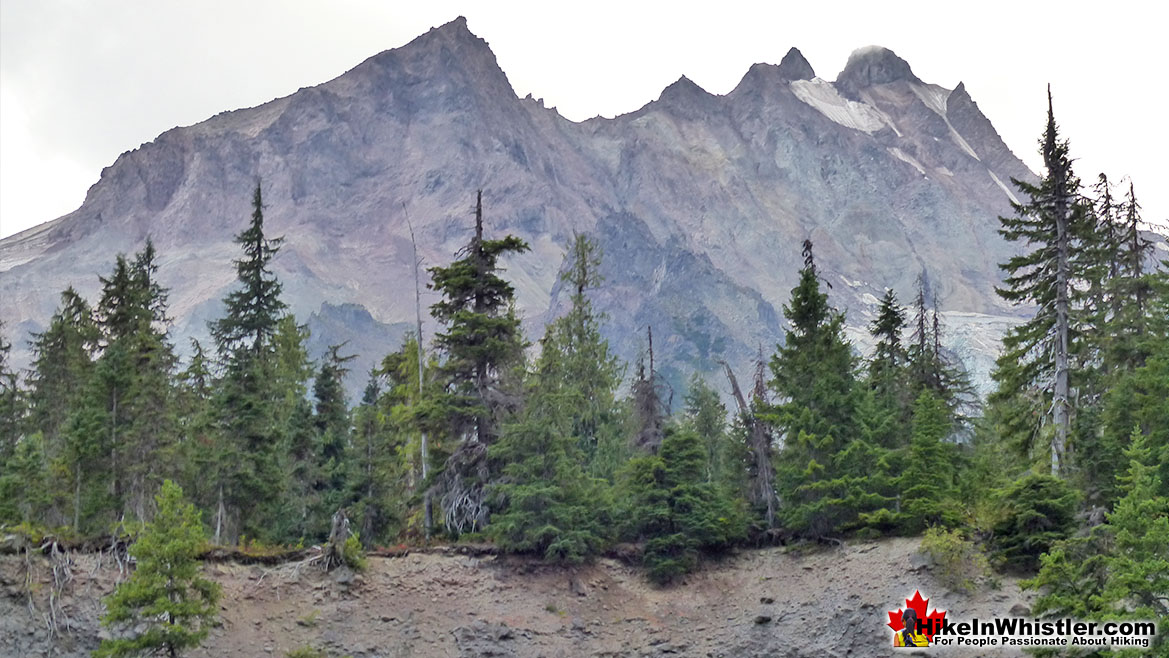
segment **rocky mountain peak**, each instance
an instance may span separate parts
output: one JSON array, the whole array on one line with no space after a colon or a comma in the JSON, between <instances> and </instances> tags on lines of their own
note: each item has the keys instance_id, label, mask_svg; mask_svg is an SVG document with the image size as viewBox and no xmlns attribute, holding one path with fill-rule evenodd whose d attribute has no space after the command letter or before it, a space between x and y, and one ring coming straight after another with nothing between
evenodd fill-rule
<instances>
[{"instance_id":1,"label":"rocky mountain peak","mask_svg":"<svg viewBox=\"0 0 1169 658\"><path fill-rule=\"evenodd\" d=\"M862 89L879 84L886 84L902 80L920 83L920 79L912 72L910 65L891 50L880 46L868 46L854 51L850 56L844 68L838 76L836 82L838 88L853 95Z\"/></svg>"},{"instance_id":2,"label":"rocky mountain peak","mask_svg":"<svg viewBox=\"0 0 1169 658\"><path fill-rule=\"evenodd\" d=\"M460 16L417 37L402 47L385 51L367 60L384 69L399 70L403 68L409 70L417 69L419 73L433 74L439 71L427 70L431 65L448 70L461 69L476 77L483 75L493 78L506 78L488 42L470 31L465 17Z\"/></svg>"},{"instance_id":3,"label":"rocky mountain peak","mask_svg":"<svg viewBox=\"0 0 1169 658\"><path fill-rule=\"evenodd\" d=\"M966 89L963 82L959 82L948 97L947 104L953 101L973 102L973 101Z\"/></svg>"},{"instance_id":4,"label":"rocky mountain peak","mask_svg":"<svg viewBox=\"0 0 1169 658\"><path fill-rule=\"evenodd\" d=\"M684 104L710 98L711 94L683 74L679 79L665 88L659 96L659 101L668 104Z\"/></svg>"},{"instance_id":5,"label":"rocky mountain peak","mask_svg":"<svg viewBox=\"0 0 1169 658\"><path fill-rule=\"evenodd\" d=\"M788 80L809 80L815 77L814 69L800 51L793 46L786 54L779 64L779 72L781 76Z\"/></svg>"}]
</instances>

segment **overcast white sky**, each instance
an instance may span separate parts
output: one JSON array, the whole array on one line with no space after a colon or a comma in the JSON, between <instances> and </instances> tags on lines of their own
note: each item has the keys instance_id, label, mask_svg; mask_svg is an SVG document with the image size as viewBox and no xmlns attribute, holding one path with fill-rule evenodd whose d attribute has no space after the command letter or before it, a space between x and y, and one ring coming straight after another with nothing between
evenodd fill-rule
<instances>
[{"instance_id":1,"label":"overcast white sky","mask_svg":"<svg viewBox=\"0 0 1169 658\"><path fill-rule=\"evenodd\" d=\"M834 79L853 49L872 43L890 47L909 62L920 79L952 88L961 80L1011 148L1036 171L1040 168L1035 146L1044 124L1046 83L1053 84L1056 113L1085 183L1104 170L1112 178L1132 177L1147 220L1169 222L1165 124L1169 108L1166 87L1165 15L1159 3L1142 0L1100 2L1010 0L901 2L804 0L776 2L535 2L335 0L318 2L282 0L0 0L0 238L76 209L104 166L171 127L196 123L224 110L256 105L333 78L380 51L402 45L428 29L465 14L471 30L488 41L518 94L539 96L573 120L627 113L656 98L664 87L684 74L712 93L728 93L754 62L777 63L792 45L801 49L821 78Z\"/></svg>"}]
</instances>

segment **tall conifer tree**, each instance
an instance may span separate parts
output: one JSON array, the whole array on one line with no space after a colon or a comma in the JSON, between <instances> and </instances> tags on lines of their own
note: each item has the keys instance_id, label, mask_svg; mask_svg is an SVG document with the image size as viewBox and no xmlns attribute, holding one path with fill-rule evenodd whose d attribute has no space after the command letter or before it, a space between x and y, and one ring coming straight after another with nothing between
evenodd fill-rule
<instances>
[{"instance_id":1,"label":"tall conifer tree","mask_svg":"<svg viewBox=\"0 0 1169 658\"><path fill-rule=\"evenodd\" d=\"M271 389L275 374L274 337L286 307L280 298L281 284L271 269L271 263L278 251L281 240L265 236L261 186L257 183L253 196L251 223L235 239L243 251L243 257L235 261L239 287L224 298L224 315L209 325L226 372L218 390L215 406L218 412L219 439L215 454L217 464L210 474L216 485L216 501L213 526L216 541L245 532L254 537L267 537L270 532L259 505L278 500L281 478L277 463L277 448L281 439L274 401L279 395Z\"/></svg>"},{"instance_id":2,"label":"tall conifer tree","mask_svg":"<svg viewBox=\"0 0 1169 658\"><path fill-rule=\"evenodd\" d=\"M486 449L498 436L500 422L518 400L502 385L506 372L522 362L524 343L519 320L514 310L514 287L498 275L500 258L529 251L529 247L523 240L511 235L493 241L484 237L482 195L480 190L476 202L474 232L469 244L459 252L462 257L448 266L428 268L432 278L431 288L439 292L443 299L431 307L432 316L445 328L436 334L435 344L445 356L442 373L447 383L443 404L449 433L459 444L443 469L441 501L448 531L459 533L483 527L489 517L484 489L490 477Z\"/></svg>"},{"instance_id":3,"label":"tall conifer tree","mask_svg":"<svg viewBox=\"0 0 1169 658\"><path fill-rule=\"evenodd\" d=\"M1053 476L1065 472L1071 417L1070 383L1071 323L1073 286L1076 276L1072 264L1076 232L1088 213L1080 197L1080 182L1072 170L1068 142L1060 138L1054 117L1049 88L1047 124L1040 148L1047 173L1037 186L1014 179L1014 184L1030 199L1027 203L1013 204L1017 217L1001 219L1000 234L1008 240L1034 245L1031 251L1011 258L1001 266L1006 273L1005 287L996 289L1001 298L1016 304L1036 304L1036 314L1031 320L1011 330L1004 339L1004 354L998 361L994 376L1000 385L996 396L1026 397L1029 391L1037 391L1041 396L1026 410L1044 418L1050 409L1053 431L1050 443L1050 469Z\"/></svg>"}]
</instances>

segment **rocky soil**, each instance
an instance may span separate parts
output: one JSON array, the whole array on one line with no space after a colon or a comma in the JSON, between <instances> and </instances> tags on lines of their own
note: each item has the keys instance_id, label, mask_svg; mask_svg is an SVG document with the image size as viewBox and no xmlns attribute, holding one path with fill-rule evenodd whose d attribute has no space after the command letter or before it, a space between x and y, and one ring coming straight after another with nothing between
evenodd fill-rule
<instances>
[{"instance_id":1,"label":"rocky soil","mask_svg":"<svg viewBox=\"0 0 1169 658\"><path fill-rule=\"evenodd\" d=\"M558 568L515 557L471 556L453 550L370 559L366 573L323 573L313 566L205 564L205 572L224 587L220 624L194 656L280 656L308 646L330 656L394 658L404 657L629 658L676 656L743 658L877 656L892 654L886 611L895 609L917 589L953 618L989 617L1028 603L1015 582L1004 578L996 589L984 584L974 596L945 591L913 539L892 539L805 552L781 548L746 550L707 566L678 586L660 589L646 583L638 569L608 558L580 568ZM0 557L0 656L84 656L100 642L100 598L112 590L121 573L110 559L84 555L71 558L71 579L58 601L60 634L51 639L46 621L53 580L46 558ZM967 655L987 655L986 651L950 650Z\"/></svg>"}]
</instances>

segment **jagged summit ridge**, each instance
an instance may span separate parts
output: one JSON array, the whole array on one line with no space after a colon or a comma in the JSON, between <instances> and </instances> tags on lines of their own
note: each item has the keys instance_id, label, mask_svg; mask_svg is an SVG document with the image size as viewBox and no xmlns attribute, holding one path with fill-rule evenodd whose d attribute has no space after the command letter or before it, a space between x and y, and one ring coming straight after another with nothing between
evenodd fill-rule
<instances>
[{"instance_id":1,"label":"jagged summit ridge","mask_svg":"<svg viewBox=\"0 0 1169 658\"><path fill-rule=\"evenodd\" d=\"M921 80L914 74L908 62L898 56L890 49L875 45L861 48L852 52L844 68L838 76L836 82L837 87L849 94L857 94L860 90L874 85L885 84L903 80L920 84Z\"/></svg>"},{"instance_id":2,"label":"jagged summit ridge","mask_svg":"<svg viewBox=\"0 0 1169 658\"><path fill-rule=\"evenodd\" d=\"M536 102L518 99L489 46L459 18L369 59L338 78L253 108L231 111L194 126L171 130L109 166L80 209L42 229L0 241L0 315L15 338L43 329L61 290L72 284L91 300L113 254L136 251L149 234L164 259L160 282L172 289L173 340L202 339L233 279L234 235L247 215L250 186L257 176L265 182L266 220L286 244L274 264L296 317L308 319L321 346L353 340L368 360L352 370L360 373L398 345L393 340L413 325L413 304L400 290L413 285L411 240L405 218L413 220L420 255L429 263L444 263L465 244L468 196L483 187L492 232L519 234L534 249L508 266L530 338L564 307L555 284L572 231L593 232L606 255L606 284L595 303L612 318L606 334L622 358L634 363L646 325L663 337L659 355L671 381L681 386L690 370L714 372L720 360L745 368L759 350L782 340L781 309L796 281L802 240L810 236L835 285L834 303L850 309L849 324L863 342L868 311L888 285L905 297L924 268L938 281L942 307L960 313L953 325L969 346L992 345L1009 318L993 303L1003 253L992 219L1010 210L1001 181L1032 178L960 88L945 111L946 89L912 83L851 97L819 78L798 49L790 49L779 64L755 64L729 95L712 95L684 76L663 90L657 101L629 114L574 123ZM892 51L876 50L856 56L841 78L860 83L917 78ZM943 110L942 116L920 112L921 94ZM27 349L13 361L28 363Z\"/></svg>"}]
</instances>

